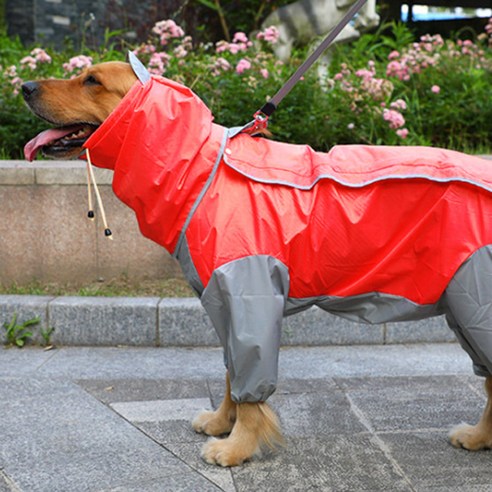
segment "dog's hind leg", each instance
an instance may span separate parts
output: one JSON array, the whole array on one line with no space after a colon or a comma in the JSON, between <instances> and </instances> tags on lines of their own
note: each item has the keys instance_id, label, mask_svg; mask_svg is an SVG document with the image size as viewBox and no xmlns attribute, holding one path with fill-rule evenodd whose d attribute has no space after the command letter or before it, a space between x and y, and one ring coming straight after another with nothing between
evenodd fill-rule
<instances>
[{"instance_id":1,"label":"dog's hind leg","mask_svg":"<svg viewBox=\"0 0 492 492\"><path fill-rule=\"evenodd\" d=\"M230 433L234 425L236 418L236 405L231 398L230 389L230 381L229 374L227 371L226 378L226 388L224 398L219 407L216 411L205 411L200 413L192 422L192 426L195 431L200 433L204 433L211 436L218 436L224 434Z\"/></svg>"},{"instance_id":2,"label":"dog's hind leg","mask_svg":"<svg viewBox=\"0 0 492 492\"><path fill-rule=\"evenodd\" d=\"M474 426L463 424L452 429L449 436L451 443L455 446L471 450L477 450L487 448L492 448L492 286L490 280L492 276L492 244L478 250L469 258L465 262L456 273L447 288L444 300L447 307L447 318L449 326L453 329L457 336L459 342L472 359L474 372L479 376L486 377L485 384L488 400L485 410L478 424Z\"/></svg>"},{"instance_id":3,"label":"dog's hind leg","mask_svg":"<svg viewBox=\"0 0 492 492\"><path fill-rule=\"evenodd\" d=\"M259 454L264 447L272 449L283 442L278 419L267 403L243 403L237 404L237 412L236 421L229 437L222 439L212 439L205 444L202 451L202 458L209 463L216 464L226 467L239 465L255 455Z\"/></svg>"},{"instance_id":4,"label":"dog's hind leg","mask_svg":"<svg viewBox=\"0 0 492 492\"><path fill-rule=\"evenodd\" d=\"M488 400L483 414L478 424L474 425L462 424L452 429L449 436L451 444L456 447L460 447L469 450L474 451L492 448L492 376L488 376L485 381L485 388L488 396Z\"/></svg>"}]
</instances>

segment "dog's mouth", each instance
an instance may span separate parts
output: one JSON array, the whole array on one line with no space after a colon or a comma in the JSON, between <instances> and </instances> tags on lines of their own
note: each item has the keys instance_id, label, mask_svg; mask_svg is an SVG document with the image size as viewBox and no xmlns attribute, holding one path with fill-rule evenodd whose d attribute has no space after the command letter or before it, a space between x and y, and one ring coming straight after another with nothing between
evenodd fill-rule
<instances>
[{"instance_id":1,"label":"dog's mouth","mask_svg":"<svg viewBox=\"0 0 492 492\"><path fill-rule=\"evenodd\" d=\"M83 144L98 127L96 125L84 124L75 124L73 125L49 129L42 132L27 143L24 148L24 155L27 160L32 161L40 150L44 156L55 159L70 158L78 157L82 151Z\"/></svg>"}]
</instances>

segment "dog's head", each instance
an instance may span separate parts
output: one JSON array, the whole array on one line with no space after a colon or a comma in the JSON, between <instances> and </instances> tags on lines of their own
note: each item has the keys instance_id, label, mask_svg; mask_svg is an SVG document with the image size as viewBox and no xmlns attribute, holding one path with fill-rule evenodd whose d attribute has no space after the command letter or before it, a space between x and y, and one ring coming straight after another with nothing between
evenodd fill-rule
<instances>
[{"instance_id":1,"label":"dog's head","mask_svg":"<svg viewBox=\"0 0 492 492\"><path fill-rule=\"evenodd\" d=\"M84 143L88 138L116 107L132 86L137 79L130 65L122 62L106 62L88 68L75 78L67 80L53 79L26 82L22 86L22 93L25 101L34 114L56 127L43 132L28 143L25 149L26 157L31 161L40 148L44 156L56 159L68 159L77 157L82 153Z\"/></svg>"}]
</instances>

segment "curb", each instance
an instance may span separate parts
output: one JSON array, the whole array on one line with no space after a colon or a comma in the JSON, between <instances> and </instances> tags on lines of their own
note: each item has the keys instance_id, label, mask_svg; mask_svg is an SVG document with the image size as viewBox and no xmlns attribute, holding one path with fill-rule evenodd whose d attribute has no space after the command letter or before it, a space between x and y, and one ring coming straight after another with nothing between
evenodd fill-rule
<instances>
[{"instance_id":1,"label":"curb","mask_svg":"<svg viewBox=\"0 0 492 492\"><path fill-rule=\"evenodd\" d=\"M0 300L0 326L11 321L16 312L18 324L36 317L40 318L39 328L55 327L50 343L67 346L116 346L120 345L156 347L220 347L219 339L198 299L193 298L63 297L20 295L1 295ZM417 321L371 325L352 322L325 312L317 307L312 308L284 319L282 334L282 346L320 346L373 344L438 343L456 341L454 334L447 326L443 316ZM37 332L33 337L34 343L41 343L42 337ZM5 329L0 334L0 343L5 343Z\"/></svg>"}]
</instances>

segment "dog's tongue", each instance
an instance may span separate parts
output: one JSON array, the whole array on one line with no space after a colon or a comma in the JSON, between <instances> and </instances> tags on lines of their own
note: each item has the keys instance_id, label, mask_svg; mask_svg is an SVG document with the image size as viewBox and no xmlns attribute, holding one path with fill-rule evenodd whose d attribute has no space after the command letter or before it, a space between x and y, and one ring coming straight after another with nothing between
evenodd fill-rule
<instances>
[{"instance_id":1,"label":"dog's tongue","mask_svg":"<svg viewBox=\"0 0 492 492\"><path fill-rule=\"evenodd\" d=\"M51 129L46 130L42 132L35 137L26 144L24 148L24 153L26 160L33 161L39 149L45 145L53 141L57 140L76 131L82 127L78 125L73 125L73 126Z\"/></svg>"}]
</instances>

